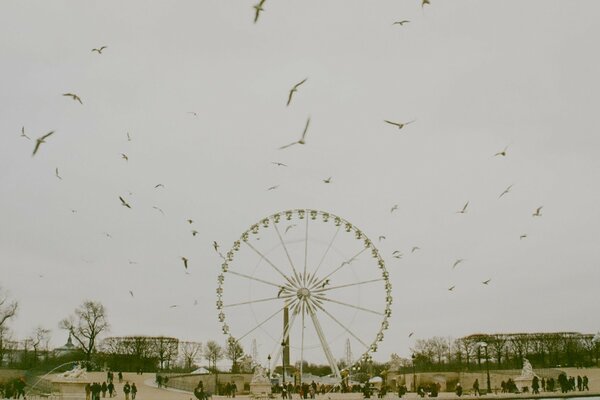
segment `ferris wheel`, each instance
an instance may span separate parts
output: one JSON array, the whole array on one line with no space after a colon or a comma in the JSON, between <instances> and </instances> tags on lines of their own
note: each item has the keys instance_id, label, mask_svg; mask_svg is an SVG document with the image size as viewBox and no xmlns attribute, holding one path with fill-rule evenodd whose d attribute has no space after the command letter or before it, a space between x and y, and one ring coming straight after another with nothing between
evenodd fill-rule
<instances>
[{"instance_id":1,"label":"ferris wheel","mask_svg":"<svg viewBox=\"0 0 600 400\"><path fill-rule=\"evenodd\" d=\"M335 354L340 360L349 341L359 356L352 362L369 361L383 339L391 312L391 286L385 264L373 242L358 228L346 220L327 212L308 209L297 209L280 212L262 219L245 231L228 252L222 255L223 261L218 279L216 306L223 333L228 336L228 341L246 344L256 340L261 344L261 353L268 353L269 371L286 359L302 373L306 362L319 363L326 361L336 378L342 378ZM290 352L294 361L289 361Z\"/></svg>"}]
</instances>

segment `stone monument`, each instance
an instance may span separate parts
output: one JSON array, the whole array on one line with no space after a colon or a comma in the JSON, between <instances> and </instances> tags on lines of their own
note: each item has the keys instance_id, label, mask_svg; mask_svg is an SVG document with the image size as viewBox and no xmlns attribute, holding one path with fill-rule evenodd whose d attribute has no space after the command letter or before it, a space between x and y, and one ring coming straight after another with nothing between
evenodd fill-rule
<instances>
[{"instance_id":1,"label":"stone monument","mask_svg":"<svg viewBox=\"0 0 600 400\"><path fill-rule=\"evenodd\" d=\"M264 368L258 364L255 368L254 374L250 384L250 393L256 395L268 395L272 393L272 389L271 382Z\"/></svg>"},{"instance_id":2,"label":"stone monument","mask_svg":"<svg viewBox=\"0 0 600 400\"><path fill-rule=\"evenodd\" d=\"M52 384L53 392L57 392L64 396L85 399L85 388L86 384L90 383L90 379L88 378L86 368L80 363L76 363L71 370L65 372L54 376L50 378Z\"/></svg>"},{"instance_id":3,"label":"stone monument","mask_svg":"<svg viewBox=\"0 0 600 400\"><path fill-rule=\"evenodd\" d=\"M532 383L533 377L537 376L534 372L531 364L525 357L523 360L523 367L521 373L522 374L514 379L515 384L521 393L526 387L528 391Z\"/></svg>"}]
</instances>

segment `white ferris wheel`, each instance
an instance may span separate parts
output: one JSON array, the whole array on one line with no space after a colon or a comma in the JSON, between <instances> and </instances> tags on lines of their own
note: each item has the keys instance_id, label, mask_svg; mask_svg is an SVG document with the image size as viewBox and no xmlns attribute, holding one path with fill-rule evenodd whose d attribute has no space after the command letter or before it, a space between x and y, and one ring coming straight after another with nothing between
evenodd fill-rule
<instances>
[{"instance_id":1,"label":"white ferris wheel","mask_svg":"<svg viewBox=\"0 0 600 400\"><path fill-rule=\"evenodd\" d=\"M369 361L383 339L391 312L391 286L385 264L373 242L358 228L346 220L327 212L308 209L298 209L280 212L262 219L245 231L224 256L218 280L216 306L224 335L228 335L228 341L235 341L247 348L254 339L261 345L260 353L269 353L269 370L273 371L287 352L293 359L290 363L297 366L301 376L305 362L328 363L334 376L341 378L338 359L343 359L349 340L359 356L353 362Z\"/></svg>"}]
</instances>

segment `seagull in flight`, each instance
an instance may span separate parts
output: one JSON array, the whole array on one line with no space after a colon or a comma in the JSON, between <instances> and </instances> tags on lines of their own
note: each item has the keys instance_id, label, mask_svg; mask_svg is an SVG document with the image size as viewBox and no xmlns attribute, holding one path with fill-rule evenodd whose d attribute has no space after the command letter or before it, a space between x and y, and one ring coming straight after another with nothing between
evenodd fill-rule
<instances>
[{"instance_id":1,"label":"seagull in flight","mask_svg":"<svg viewBox=\"0 0 600 400\"><path fill-rule=\"evenodd\" d=\"M322 289L326 287L325 286L329 285L330 283L329 279L324 279L326 280L322 283L321 287Z\"/></svg>"},{"instance_id":2,"label":"seagull in flight","mask_svg":"<svg viewBox=\"0 0 600 400\"><path fill-rule=\"evenodd\" d=\"M188 260L187 258L182 256L181 259L183 262L185 268L187 271L188 265Z\"/></svg>"},{"instance_id":3,"label":"seagull in flight","mask_svg":"<svg viewBox=\"0 0 600 400\"><path fill-rule=\"evenodd\" d=\"M430 0L422 0L422 8L423 8L425 4L430 5Z\"/></svg>"},{"instance_id":4,"label":"seagull in flight","mask_svg":"<svg viewBox=\"0 0 600 400\"><path fill-rule=\"evenodd\" d=\"M391 208L390 213L392 213L397 210L398 210L399 207L398 204L396 204Z\"/></svg>"},{"instance_id":5,"label":"seagull in flight","mask_svg":"<svg viewBox=\"0 0 600 400\"><path fill-rule=\"evenodd\" d=\"M392 24L394 25L398 24L398 25L402 26L407 23L411 23L410 22L409 20L400 20L402 21L397 21Z\"/></svg>"},{"instance_id":6,"label":"seagull in flight","mask_svg":"<svg viewBox=\"0 0 600 400\"><path fill-rule=\"evenodd\" d=\"M129 293L133 299L134 296L133 292L130 290L129 289Z\"/></svg>"},{"instance_id":7,"label":"seagull in flight","mask_svg":"<svg viewBox=\"0 0 600 400\"><path fill-rule=\"evenodd\" d=\"M328 178L323 180L323 182L327 184L331 183L332 178L331 176Z\"/></svg>"},{"instance_id":8,"label":"seagull in flight","mask_svg":"<svg viewBox=\"0 0 600 400\"><path fill-rule=\"evenodd\" d=\"M169 306L169 308L175 308L179 306L176 304Z\"/></svg>"},{"instance_id":9,"label":"seagull in flight","mask_svg":"<svg viewBox=\"0 0 600 400\"><path fill-rule=\"evenodd\" d=\"M188 219L187 221L190 225L191 224L194 222L192 219Z\"/></svg>"},{"instance_id":10,"label":"seagull in flight","mask_svg":"<svg viewBox=\"0 0 600 400\"><path fill-rule=\"evenodd\" d=\"M448 291L453 291L455 287L455 285L454 285L450 287L449 286Z\"/></svg>"},{"instance_id":11,"label":"seagull in flight","mask_svg":"<svg viewBox=\"0 0 600 400\"><path fill-rule=\"evenodd\" d=\"M285 149L292 146L297 144L301 144L304 145L305 143L305 139L310 123L310 116L307 120L305 127L300 140L291 143L283 146L279 148L280 150Z\"/></svg>"},{"instance_id":12,"label":"seagull in flight","mask_svg":"<svg viewBox=\"0 0 600 400\"><path fill-rule=\"evenodd\" d=\"M306 82L308 78L305 78L300 82L294 85L290 91L289 92L288 100L286 106L289 106L292 100L292 98L295 92L297 92L299 86L300 86Z\"/></svg>"},{"instance_id":13,"label":"seagull in flight","mask_svg":"<svg viewBox=\"0 0 600 400\"><path fill-rule=\"evenodd\" d=\"M284 234L288 234L286 233L291 229L296 226L296 224L292 224L292 225L287 226L285 230Z\"/></svg>"},{"instance_id":14,"label":"seagull in flight","mask_svg":"<svg viewBox=\"0 0 600 400\"><path fill-rule=\"evenodd\" d=\"M401 259L403 255L400 251L396 250L392 253L392 254L394 258Z\"/></svg>"},{"instance_id":15,"label":"seagull in flight","mask_svg":"<svg viewBox=\"0 0 600 400\"><path fill-rule=\"evenodd\" d=\"M25 134L25 132L24 125L21 130L21 134L20 137L23 137L29 140L31 140L31 138Z\"/></svg>"},{"instance_id":16,"label":"seagull in flight","mask_svg":"<svg viewBox=\"0 0 600 400\"><path fill-rule=\"evenodd\" d=\"M154 186L155 189L160 187L164 188L165 186L162 184L160 183Z\"/></svg>"},{"instance_id":17,"label":"seagull in flight","mask_svg":"<svg viewBox=\"0 0 600 400\"><path fill-rule=\"evenodd\" d=\"M128 141L131 141L132 140L129 132L126 133Z\"/></svg>"},{"instance_id":18,"label":"seagull in flight","mask_svg":"<svg viewBox=\"0 0 600 400\"><path fill-rule=\"evenodd\" d=\"M260 2L252 7L255 9L255 14L254 23L256 23L258 21L259 17L261 11L264 11L264 8L262 7L266 0L260 0Z\"/></svg>"},{"instance_id":19,"label":"seagull in flight","mask_svg":"<svg viewBox=\"0 0 600 400\"><path fill-rule=\"evenodd\" d=\"M509 193L513 185L509 185L500 195L498 198L500 198L504 196L505 194Z\"/></svg>"},{"instance_id":20,"label":"seagull in flight","mask_svg":"<svg viewBox=\"0 0 600 400\"><path fill-rule=\"evenodd\" d=\"M127 155L123 153L121 153L121 158L125 160L126 161L128 161L129 160Z\"/></svg>"},{"instance_id":21,"label":"seagull in flight","mask_svg":"<svg viewBox=\"0 0 600 400\"><path fill-rule=\"evenodd\" d=\"M410 332L408 336L409 338L413 336L414 334L414 332Z\"/></svg>"},{"instance_id":22,"label":"seagull in flight","mask_svg":"<svg viewBox=\"0 0 600 400\"><path fill-rule=\"evenodd\" d=\"M541 208L542 210L543 206L541 206L536 209L536 210L532 215L532 216L537 217L542 216L541 212Z\"/></svg>"},{"instance_id":23,"label":"seagull in flight","mask_svg":"<svg viewBox=\"0 0 600 400\"><path fill-rule=\"evenodd\" d=\"M192 230L191 232L193 236L196 236L199 232L196 230Z\"/></svg>"},{"instance_id":24,"label":"seagull in flight","mask_svg":"<svg viewBox=\"0 0 600 400\"><path fill-rule=\"evenodd\" d=\"M278 185L274 185L276 186L272 186L267 189L267 191L274 190L278 188L280 186Z\"/></svg>"},{"instance_id":25,"label":"seagull in flight","mask_svg":"<svg viewBox=\"0 0 600 400\"><path fill-rule=\"evenodd\" d=\"M385 240L386 238L386 236L382 235L381 234L378 238L378 241Z\"/></svg>"},{"instance_id":26,"label":"seagull in flight","mask_svg":"<svg viewBox=\"0 0 600 400\"><path fill-rule=\"evenodd\" d=\"M498 156L502 156L505 157L506 155L506 151L507 153L508 146L506 146L502 151L494 154L494 157Z\"/></svg>"},{"instance_id":27,"label":"seagull in flight","mask_svg":"<svg viewBox=\"0 0 600 400\"><path fill-rule=\"evenodd\" d=\"M271 163L277 166L280 166L287 167L287 165L283 163L279 162L273 162Z\"/></svg>"},{"instance_id":28,"label":"seagull in flight","mask_svg":"<svg viewBox=\"0 0 600 400\"><path fill-rule=\"evenodd\" d=\"M59 172L58 168L55 168L55 175L58 179L62 180L63 179L59 174Z\"/></svg>"},{"instance_id":29,"label":"seagull in flight","mask_svg":"<svg viewBox=\"0 0 600 400\"><path fill-rule=\"evenodd\" d=\"M401 129L407 125L412 123L416 121L417 120L412 120L408 122L403 123L399 122L395 122L387 120L384 120L384 122L395 126L399 128L397 129Z\"/></svg>"},{"instance_id":30,"label":"seagull in flight","mask_svg":"<svg viewBox=\"0 0 600 400\"><path fill-rule=\"evenodd\" d=\"M281 286L279 289L277 296L279 298L283 292L284 292L285 288L284 286Z\"/></svg>"},{"instance_id":31,"label":"seagull in flight","mask_svg":"<svg viewBox=\"0 0 600 400\"><path fill-rule=\"evenodd\" d=\"M36 140L36 144L32 154L33 157L37 152L38 151L41 144L46 143L45 140L46 139L53 134L54 134L54 131L52 131L48 133L37 139Z\"/></svg>"},{"instance_id":32,"label":"seagull in flight","mask_svg":"<svg viewBox=\"0 0 600 400\"><path fill-rule=\"evenodd\" d=\"M131 207L120 195L119 198L121 202L122 205L130 209L131 209Z\"/></svg>"},{"instance_id":33,"label":"seagull in flight","mask_svg":"<svg viewBox=\"0 0 600 400\"><path fill-rule=\"evenodd\" d=\"M216 252L220 251L218 250L220 246L219 245L216 241L213 241L213 247Z\"/></svg>"},{"instance_id":34,"label":"seagull in flight","mask_svg":"<svg viewBox=\"0 0 600 400\"><path fill-rule=\"evenodd\" d=\"M158 210L161 214L165 215L164 211L160 208L156 206L153 206L153 210L154 209Z\"/></svg>"},{"instance_id":35,"label":"seagull in flight","mask_svg":"<svg viewBox=\"0 0 600 400\"><path fill-rule=\"evenodd\" d=\"M457 259L454 263L452 267L453 269L458 265L464 261L464 259Z\"/></svg>"},{"instance_id":36,"label":"seagull in flight","mask_svg":"<svg viewBox=\"0 0 600 400\"><path fill-rule=\"evenodd\" d=\"M95 52L96 52L100 55L101 55L103 50L107 48L107 46L103 46L99 48L95 48L90 51Z\"/></svg>"},{"instance_id":37,"label":"seagull in flight","mask_svg":"<svg viewBox=\"0 0 600 400\"><path fill-rule=\"evenodd\" d=\"M482 284L487 285L488 285L491 280L491 279L492 278L488 279L482 282Z\"/></svg>"},{"instance_id":38,"label":"seagull in flight","mask_svg":"<svg viewBox=\"0 0 600 400\"><path fill-rule=\"evenodd\" d=\"M414 253L416 250L420 250L420 247L416 246L414 246L413 248L412 246L411 253Z\"/></svg>"},{"instance_id":39,"label":"seagull in flight","mask_svg":"<svg viewBox=\"0 0 600 400\"><path fill-rule=\"evenodd\" d=\"M527 234L524 234L520 235L520 240L525 239L523 238L527 238L528 235Z\"/></svg>"},{"instance_id":40,"label":"seagull in flight","mask_svg":"<svg viewBox=\"0 0 600 400\"><path fill-rule=\"evenodd\" d=\"M64 93L63 96L70 97L75 101L77 101L81 104L83 104L81 98L77 95L73 93Z\"/></svg>"},{"instance_id":41,"label":"seagull in flight","mask_svg":"<svg viewBox=\"0 0 600 400\"><path fill-rule=\"evenodd\" d=\"M469 204L469 201L467 201L461 210L460 210L455 213L465 214L467 212L467 208Z\"/></svg>"}]
</instances>

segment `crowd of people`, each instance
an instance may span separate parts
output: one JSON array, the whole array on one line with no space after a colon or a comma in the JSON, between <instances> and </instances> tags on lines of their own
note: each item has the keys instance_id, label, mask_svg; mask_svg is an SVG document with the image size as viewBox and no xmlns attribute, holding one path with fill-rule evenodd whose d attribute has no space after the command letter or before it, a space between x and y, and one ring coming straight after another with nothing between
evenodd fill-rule
<instances>
[{"instance_id":1,"label":"crowd of people","mask_svg":"<svg viewBox=\"0 0 600 400\"><path fill-rule=\"evenodd\" d=\"M101 397L106 399L107 392L110 399L111 398L117 396L116 388L114 384L114 372L108 369L106 381L101 383L97 382L87 383L85 387L86 400L100 400ZM123 392L125 395L125 400L135 400L137 392L137 388L134 382L130 385L128 381L123 386ZM119 371L117 375L119 384L123 382L123 373Z\"/></svg>"}]
</instances>

